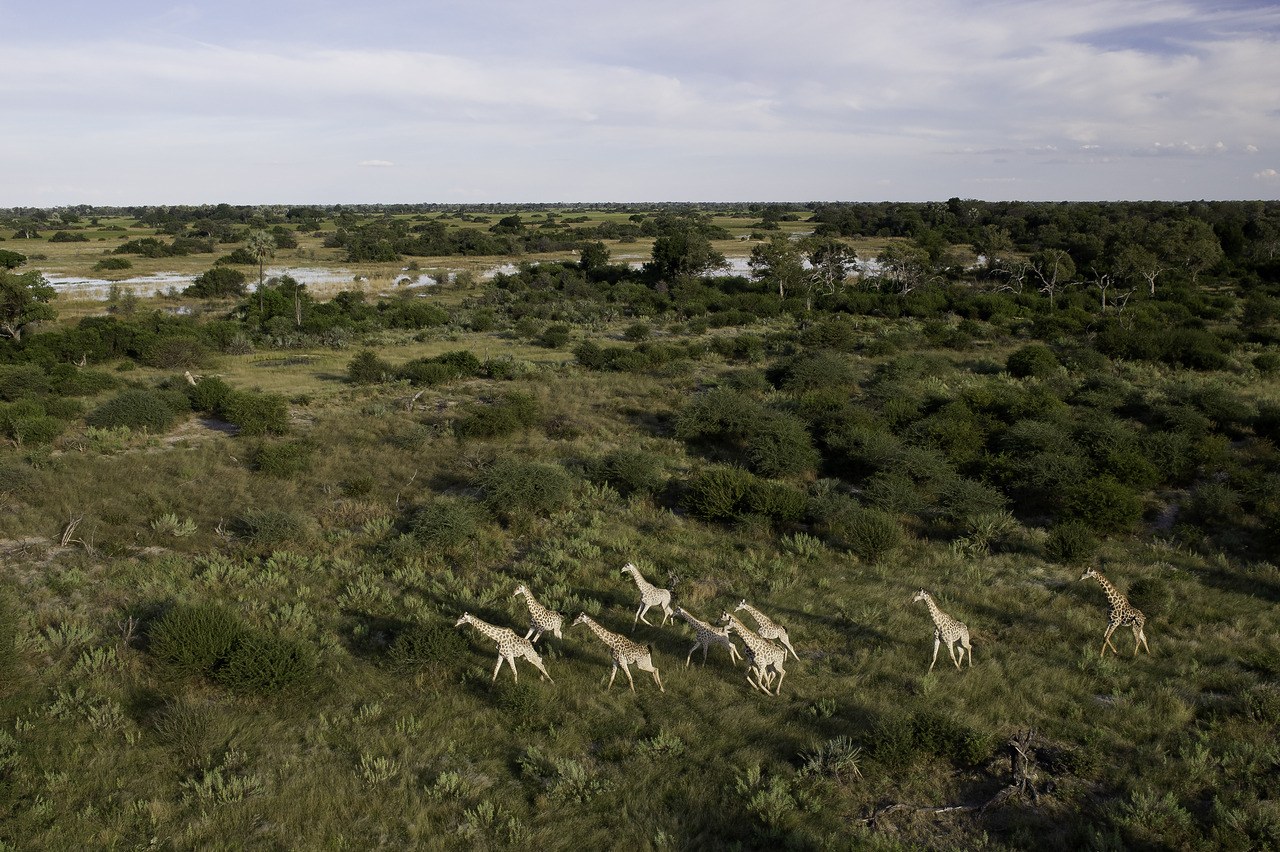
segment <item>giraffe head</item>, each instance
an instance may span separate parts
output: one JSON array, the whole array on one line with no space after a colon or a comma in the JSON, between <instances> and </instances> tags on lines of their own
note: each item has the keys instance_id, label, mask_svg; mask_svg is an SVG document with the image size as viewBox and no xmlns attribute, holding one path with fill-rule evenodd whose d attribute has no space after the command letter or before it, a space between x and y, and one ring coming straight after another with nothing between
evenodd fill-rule
<instances>
[{"instance_id":1,"label":"giraffe head","mask_svg":"<svg viewBox=\"0 0 1280 852\"><path fill-rule=\"evenodd\" d=\"M638 569L633 563L629 562L621 569L621 574L625 575L631 573L639 574Z\"/></svg>"},{"instance_id":2,"label":"giraffe head","mask_svg":"<svg viewBox=\"0 0 1280 852\"><path fill-rule=\"evenodd\" d=\"M585 612L581 612L574 620L571 624L571 627L586 623L588 621L588 617Z\"/></svg>"},{"instance_id":3,"label":"giraffe head","mask_svg":"<svg viewBox=\"0 0 1280 852\"><path fill-rule=\"evenodd\" d=\"M529 594L529 590L525 584L521 583L516 588L512 596L527 595Z\"/></svg>"},{"instance_id":4,"label":"giraffe head","mask_svg":"<svg viewBox=\"0 0 1280 852\"><path fill-rule=\"evenodd\" d=\"M731 628L733 624L734 618L730 612L724 609L721 614L719 624L724 627Z\"/></svg>"},{"instance_id":5,"label":"giraffe head","mask_svg":"<svg viewBox=\"0 0 1280 852\"><path fill-rule=\"evenodd\" d=\"M1101 576L1095 567L1089 566L1078 580L1084 580Z\"/></svg>"},{"instance_id":6,"label":"giraffe head","mask_svg":"<svg viewBox=\"0 0 1280 852\"><path fill-rule=\"evenodd\" d=\"M742 610L748 606L748 603L746 599L742 599L736 606L734 612Z\"/></svg>"},{"instance_id":7,"label":"giraffe head","mask_svg":"<svg viewBox=\"0 0 1280 852\"><path fill-rule=\"evenodd\" d=\"M912 602L928 601L930 597L929 593L924 589L920 589L915 595L912 600Z\"/></svg>"},{"instance_id":8,"label":"giraffe head","mask_svg":"<svg viewBox=\"0 0 1280 852\"><path fill-rule=\"evenodd\" d=\"M681 606L677 605L673 609L673 614L677 616L683 616L687 614L685 610Z\"/></svg>"},{"instance_id":9,"label":"giraffe head","mask_svg":"<svg viewBox=\"0 0 1280 852\"><path fill-rule=\"evenodd\" d=\"M471 617L468 613L464 612L455 624L455 627L460 627L467 624L471 623Z\"/></svg>"}]
</instances>

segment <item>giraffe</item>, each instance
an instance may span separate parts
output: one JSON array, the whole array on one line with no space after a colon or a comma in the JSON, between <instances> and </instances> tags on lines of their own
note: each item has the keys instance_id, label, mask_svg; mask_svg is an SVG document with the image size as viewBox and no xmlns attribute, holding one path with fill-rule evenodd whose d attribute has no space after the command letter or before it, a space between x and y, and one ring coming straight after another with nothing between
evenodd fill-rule
<instances>
[{"instance_id":1,"label":"giraffe","mask_svg":"<svg viewBox=\"0 0 1280 852\"><path fill-rule=\"evenodd\" d=\"M968 629L966 625L942 612L928 592L921 588L913 598L912 602L924 601L928 607L935 626L935 646L929 672L933 670L940 645L945 641L954 664L960 670L966 651L968 652L969 666L972 667L972 651ZM957 660L956 649L957 642L962 649Z\"/></svg>"},{"instance_id":2,"label":"giraffe","mask_svg":"<svg viewBox=\"0 0 1280 852\"><path fill-rule=\"evenodd\" d=\"M580 613L570 626L585 624L608 648L614 661L607 689L612 687L617 670L621 667L628 679L631 691L635 692L634 682L628 666L634 662L641 671L650 671L661 692L665 692L658 669L652 662L652 646L643 646L619 634L614 633L604 628L584 613Z\"/></svg>"},{"instance_id":3,"label":"giraffe","mask_svg":"<svg viewBox=\"0 0 1280 852\"><path fill-rule=\"evenodd\" d=\"M783 666L787 657L787 652L749 629L728 610L722 612L721 621L728 631L736 631L746 646L746 656L749 663L747 678L749 684L767 694L779 695L782 682L786 674ZM771 694L769 689L775 673L779 676L777 689ZM756 677L753 682L751 675L754 671Z\"/></svg>"},{"instance_id":4,"label":"giraffe","mask_svg":"<svg viewBox=\"0 0 1280 852\"><path fill-rule=\"evenodd\" d=\"M686 669L690 664L692 655L698 648L702 648L703 654L703 665L705 666L708 650L711 645L716 644L724 645L728 650L731 657L731 662L735 665L740 656L725 627L715 627L700 620L679 606L675 606L673 611L675 616L682 618L696 631L697 641L689 652L686 662Z\"/></svg>"},{"instance_id":5,"label":"giraffe","mask_svg":"<svg viewBox=\"0 0 1280 852\"><path fill-rule=\"evenodd\" d=\"M671 602L672 594L671 590L660 588L648 582L633 563L629 563L621 569L621 573L625 575L629 574L636 584L641 596L641 603L636 614L636 618L633 622L633 633L637 623L643 621L646 625L653 626L643 616L652 606L660 606L664 612L663 626L672 615Z\"/></svg>"},{"instance_id":6,"label":"giraffe","mask_svg":"<svg viewBox=\"0 0 1280 852\"><path fill-rule=\"evenodd\" d=\"M758 626L757 634L766 639L780 641L798 662L799 658L791 644L785 627L776 623L742 599L734 611L744 610L755 620Z\"/></svg>"},{"instance_id":7,"label":"giraffe","mask_svg":"<svg viewBox=\"0 0 1280 852\"><path fill-rule=\"evenodd\" d=\"M1105 651L1109 646L1118 656L1118 652L1110 641L1110 637L1117 628L1123 626L1131 627L1135 641L1134 657L1138 654L1139 647L1143 647L1150 656L1150 652L1144 632L1145 618L1141 611L1130 604L1126 596L1121 593L1095 568L1089 567L1079 579L1084 580L1092 577L1099 583L1107 596L1109 609L1108 616L1108 626L1104 635L1104 641L1100 651L1100 657L1105 656Z\"/></svg>"},{"instance_id":8,"label":"giraffe","mask_svg":"<svg viewBox=\"0 0 1280 852\"><path fill-rule=\"evenodd\" d=\"M555 635L557 639L563 639L561 630L563 622L563 616L558 612L553 611L546 607L536 600L526 585L522 583L516 589L512 596L523 595L530 613L531 623L525 637L533 643L537 642L544 632L549 632Z\"/></svg>"},{"instance_id":9,"label":"giraffe","mask_svg":"<svg viewBox=\"0 0 1280 852\"><path fill-rule=\"evenodd\" d=\"M515 680L518 684L518 674L515 661L517 657L523 657L540 671L543 679L554 682L546 670L541 657L527 639L521 637L509 628L495 626L464 612L454 626L459 627L465 624L469 624L485 636L497 643L498 659L492 680L495 681L504 661L509 663Z\"/></svg>"}]
</instances>

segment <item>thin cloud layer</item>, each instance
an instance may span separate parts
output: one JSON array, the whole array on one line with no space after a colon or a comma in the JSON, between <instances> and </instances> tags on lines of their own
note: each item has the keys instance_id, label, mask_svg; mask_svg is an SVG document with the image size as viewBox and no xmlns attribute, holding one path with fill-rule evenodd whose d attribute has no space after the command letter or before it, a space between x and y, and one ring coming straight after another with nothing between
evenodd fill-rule
<instances>
[{"instance_id":1,"label":"thin cloud layer","mask_svg":"<svg viewBox=\"0 0 1280 852\"><path fill-rule=\"evenodd\" d=\"M1275 184L1261 177L1280 164L1280 63L1275 62L1280 10L1267 4L1106 0L1079 3L916 0L854 4L807 0L791 4L660 1L614 9L575 0L421 5L378 0L359 7L323 1L173 7L158 14L150 4L82 5L50 27L41 9L14 9L14 44L0 56L0 97L11 118L0 148L0 205L86 203L474 201L511 200L933 199L961 195L989 198L1274 198Z\"/></svg>"}]
</instances>

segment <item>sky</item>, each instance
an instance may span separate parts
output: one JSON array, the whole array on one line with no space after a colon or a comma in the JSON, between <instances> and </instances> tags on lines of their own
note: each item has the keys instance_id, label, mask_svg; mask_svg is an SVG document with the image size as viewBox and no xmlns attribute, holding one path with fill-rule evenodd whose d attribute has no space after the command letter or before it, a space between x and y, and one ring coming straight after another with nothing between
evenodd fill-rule
<instances>
[{"instance_id":1,"label":"sky","mask_svg":"<svg viewBox=\"0 0 1280 852\"><path fill-rule=\"evenodd\" d=\"M224 0L188 4L137 0L0 0L4 47L0 51L0 207L61 205L728 201L1167 200L1280 199L1280 0L650 0L625 4L585 0Z\"/></svg>"}]
</instances>

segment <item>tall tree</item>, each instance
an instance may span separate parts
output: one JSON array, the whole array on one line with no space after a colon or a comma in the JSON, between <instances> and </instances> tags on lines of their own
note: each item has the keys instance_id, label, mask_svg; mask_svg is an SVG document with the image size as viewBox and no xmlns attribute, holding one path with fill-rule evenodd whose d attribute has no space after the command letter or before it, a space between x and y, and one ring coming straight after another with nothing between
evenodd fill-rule
<instances>
[{"instance_id":1,"label":"tall tree","mask_svg":"<svg viewBox=\"0 0 1280 852\"><path fill-rule=\"evenodd\" d=\"M844 287L845 283L856 267L857 255L849 245L838 239L814 236L805 241L804 246L810 265L809 277L812 284L812 290L821 295L831 295Z\"/></svg>"},{"instance_id":2,"label":"tall tree","mask_svg":"<svg viewBox=\"0 0 1280 852\"><path fill-rule=\"evenodd\" d=\"M0 334L19 342L25 330L34 323L55 319L56 313L48 303L55 294L53 287L47 283L39 272L33 271L19 274L0 269Z\"/></svg>"},{"instance_id":3,"label":"tall tree","mask_svg":"<svg viewBox=\"0 0 1280 852\"><path fill-rule=\"evenodd\" d=\"M258 263L260 272L258 288L260 314L263 310L264 262L273 257L277 248L277 244L273 235L265 230L254 230L249 233L246 239L246 249L255 259Z\"/></svg>"},{"instance_id":4,"label":"tall tree","mask_svg":"<svg viewBox=\"0 0 1280 852\"><path fill-rule=\"evenodd\" d=\"M727 265L724 255L715 250L706 236L692 228L688 228L659 236L655 240L652 251L652 258L646 269L660 280L671 281L685 275L698 275Z\"/></svg>"},{"instance_id":5,"label":"tall tree","mask_svg":"<svg viewBox=\"0 0 1280 852\"><path fill-rule=\"evenodd\" d=\"M806 274L803 264L800 247L786 236L781 234L773 236L766 242L753 247L749 260L749 264L755 277L777 287L780 301L785 299L787 291L797 289L805 283Z\"/></svg>"}]
</instances>

